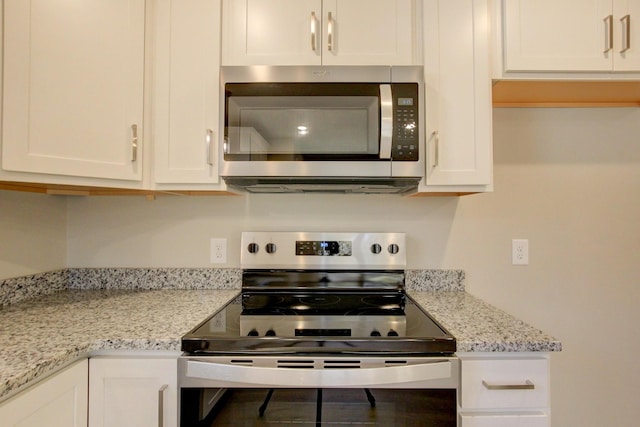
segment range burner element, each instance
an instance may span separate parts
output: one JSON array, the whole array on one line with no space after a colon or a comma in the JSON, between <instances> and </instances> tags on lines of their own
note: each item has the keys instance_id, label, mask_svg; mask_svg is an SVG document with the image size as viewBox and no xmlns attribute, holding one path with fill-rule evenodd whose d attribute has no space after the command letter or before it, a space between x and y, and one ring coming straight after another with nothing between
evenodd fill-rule
<instances>
[{"instance_id":1,"label":"range burner element","mask_svg":"<svg viewBox=\"0 0 640 427\"><path fill-rule=\"evenodd\" d=\"M405 235L400 233L243 233L241 261L243 269L241 296L217 312L183 338L183 351L194 354L296 354L319 353L335 354L434 355L455 353L455 339L416 304L404 291Z\"/></svg>"},{"instance_id":2,"label":"range burner element","mask_svg":"<svg viewBox=\"0 0 640 427\"><path fill-rule=\"evenodd\" d=\"M404 315L405 295L400 293L388 294L375 294L364 296L360 294L348 293L287 293L271 294L249 292L242 294L242 301L243 307L242 314L265 315L390 315Z\"/></svg>"},{"instance_id":3,"label":"range burner element","mask_svg":"<svg viewBox=\"0 0 640 427\"><path fill-rule=\"evenodd\" d=\"M402 271L386 271L378 272L372 271L327 273L323 272L304 272L284 270L277 271L269 270L248 270L243 273L242 314L252 315L404 315L405 295L403 291L404 275Z\"/></svg>"}]
</instances>

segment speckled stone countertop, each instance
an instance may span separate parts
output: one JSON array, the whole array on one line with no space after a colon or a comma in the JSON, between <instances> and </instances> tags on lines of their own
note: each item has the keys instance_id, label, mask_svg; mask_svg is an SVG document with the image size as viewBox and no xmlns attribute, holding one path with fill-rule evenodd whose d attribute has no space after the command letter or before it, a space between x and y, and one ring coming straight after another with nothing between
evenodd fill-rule
<instances>
[{"instance_id":1,"label":"speckled stone countertop","mask_svg":"<svg viewBox=\"0 0 640 427\"><path fill-rule=\"evenodd\" d=\"M437 321L455 337L458 352L553 352L562 350L562 345L560 341L545 333L466 292L423 292L409 291L410 296Z\"/></svg>"},{"instance_id":2,"label":"speckled stone countertop","mask_svg":"<svg viewBox=\"0 0 640 427\"><path fill-rule=\"evenodd\" d=\"M153 290L143 291L121 290L66 290L10 305L0 310L0 398L39 377L95 350L125 349L132 350L180 350L181 337L236 295L239 290Z\"/></svg>"},{"instance_id":3,"label":"speckled stone countertop","mask_svg":"<svg viewBox=\"0 0 640 427\"><path fill-rule=\"evenodd\" d=\"M216 289L189 288L185 289L170 289L145 286L125 289L80 289L76 286L4 306L0 310L0 400L42 376L96 350L180 350L181 337L238 294L235 271L224 273L225 285ZM407 287L411 296L456 338L458 351L492 352L561 351L561 342L463 291L464 272L454 271L446 273L413 271L407 273Z\"/></svg>"}]
</instances>

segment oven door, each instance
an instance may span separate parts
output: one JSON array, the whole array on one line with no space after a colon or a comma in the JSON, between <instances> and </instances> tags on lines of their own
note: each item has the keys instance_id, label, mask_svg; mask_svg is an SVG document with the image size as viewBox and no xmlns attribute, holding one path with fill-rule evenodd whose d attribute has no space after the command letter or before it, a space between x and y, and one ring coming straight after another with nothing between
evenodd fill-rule
<instances>
[{"instance_id":1,"label":"oven door","mask_svg":"<svg viewBox=\"0 0 640 427\"><path fill-rule=\"evenodd\" d=\"M459 375L458 359L451 357L404 358L400 357L313 357L280 355L282 356L182 357L179 361L179 384L181 396L181 426L198 426L313 425L320 426L343 425L415 426L456 427L456 391Z\"/></svg>"}]
</instances>

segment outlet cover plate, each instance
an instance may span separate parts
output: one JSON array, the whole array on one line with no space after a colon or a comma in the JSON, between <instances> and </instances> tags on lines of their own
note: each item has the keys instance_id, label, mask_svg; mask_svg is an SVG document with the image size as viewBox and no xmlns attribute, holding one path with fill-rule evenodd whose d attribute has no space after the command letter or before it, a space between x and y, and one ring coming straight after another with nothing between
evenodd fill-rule
<instances>
[{"instance_id":1,"label":"outlet cover plate","mask_svg":"<svg viewBox=\"0 0 640 427\"><path fill-rule=\"evenodd\" d=\"M529 243L528 239L512 239L512 265L529 265Z\"/></svg>"},{"instance_id":2,"label":"outlet cover plate","mask_svg":"<svg viewBox=\"0 0 640 427\"><path fill-rule=\"evenodd\" d=\"M227 264L227 238L210 238L210 262L214 264Z\"/></svg>"}]
</instances>

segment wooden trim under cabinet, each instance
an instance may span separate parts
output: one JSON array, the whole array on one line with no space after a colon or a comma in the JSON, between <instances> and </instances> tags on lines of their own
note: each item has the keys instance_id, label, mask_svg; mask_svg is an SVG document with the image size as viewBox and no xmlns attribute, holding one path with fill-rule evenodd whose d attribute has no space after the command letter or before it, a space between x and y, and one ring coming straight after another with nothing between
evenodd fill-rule
<instances>
[{"instance_id":1,"label":"wooden trim under cabinet","mask_svg":"<svg viewBox=\"0 0 640 427\"><path fill-rule=\"evenodd\" d=\"M640 81L559 81L541 80L537 81L525 80L500 80L493 83L493 107L546 107L555 108L590 107L640 107Z\"/></svg>"},{"instance_id":2,"label":"wooden trim under cabinet","mask_svg":"<svg viewBox=\"0 0 640 427\"><path fill-rule=\"evenodd\" d=\"M240 194L227 191L188 190L164 191L125 189L102 187L79 186L54 184L0 181L0 190L27 192L37 193L50 195L73 196L144 196L151 200L155 199L156 196L165 195L196 196L239 196ZM418 192L406 196L409 197L457 197L474 194L478 194L478 192Z\"/></svg>"},{"instance_id":3,"label":"wooden trim under cabinet","mask_svg":"<svg viewBox=\"0 0 640 427\"><path fill-rule=\"evenodd\" d=\"M67 185L50 184L42 183L26 183L20 182L0 181L0 190L29 192L52 195L77 196L120 196L124 195L139 196L145 196L150 199L152 199L159 195L207 196L226 195L237 195L237 194L225 191L208 191L204 190L186 191L161 191L145 190L125 189Z\"/></svg>"}]
</instances>

